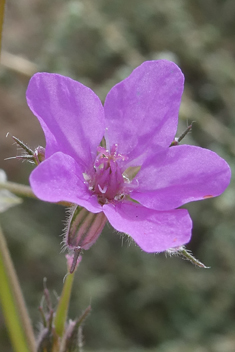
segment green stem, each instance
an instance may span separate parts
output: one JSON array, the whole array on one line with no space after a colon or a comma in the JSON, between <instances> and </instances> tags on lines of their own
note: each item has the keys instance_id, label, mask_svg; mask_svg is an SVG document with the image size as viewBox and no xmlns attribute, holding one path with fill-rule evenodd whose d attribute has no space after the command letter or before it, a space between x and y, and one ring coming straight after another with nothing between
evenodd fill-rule
<instances>
[{"instance_id":1,"label":"green stem","mask_svg":"<svg viewBox=\"0 0 235 352\"><path fill-rule=\"evenodd\" d=\"M5 0L0 0L0 50L1 52L2 40L2 36L3 26L4 16Z\"/></svg>"},{"instance_id":2,"label":"green stem","mask_svg":"<svg viewBox=\"0 0 235 352\"><path fill-rule=\"evenodd\" d=\"M57 309L54 321L55 330L57 334L57 335L61 337L63 335L66 321L68 312L69 304L71 293L74 277L74 273L70 274L67 274L67 275L64 286L62 292Z\"/></svg>"},{"instance_id":3,"label":"green stem","mask_svg":"<svg viewBox=\"0 0 235 352\"><path fill-rule=\"evenodd\" d=\"M0 295L0 300L5 318L11 341L15 352L32 352L36 351L36 347L33 330L30 321L20 287L9 252L7 246L3 233L0 228L0 280L1 284Z\"/></svg>"},{"instance_id":4,"label":"green stem","mask_svg":"<svg viewBox=\"0 0 235 352\"><path fill-rule=\"evenodd\" d=\"M0 182L0 189L6 189L13 193L14 194L19 196L22 197L36 198L32 190L29 186L23 185L20 184L7 181L8 182Z\"/></svg>"}]
</instances>

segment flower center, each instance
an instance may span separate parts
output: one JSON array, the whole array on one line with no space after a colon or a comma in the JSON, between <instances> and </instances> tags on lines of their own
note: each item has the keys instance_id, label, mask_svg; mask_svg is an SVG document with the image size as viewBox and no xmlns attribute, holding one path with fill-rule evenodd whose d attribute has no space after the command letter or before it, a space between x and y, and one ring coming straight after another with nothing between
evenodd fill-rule
<instances>
[{"instance_id":1,"label":"flower center","mask_svg":"<svg viewBox=\"0 0 235 352\"><path fill-rule=\"evenodd\" d=\"M94 166L94 172L92 176L83 175L85 179L88 183L89 188L95 195L96 193L99 203L103 205L113 200L122 200L125 196L125 187L127 183L130 183L129 179L123 175L119 165L118 166L118 161L122 161L127 160L127 157L122 155L118 153L118 147L115 143L109 151L100 146L97 148L98 154L95 161Z\"/></svg>"}]
</instances>

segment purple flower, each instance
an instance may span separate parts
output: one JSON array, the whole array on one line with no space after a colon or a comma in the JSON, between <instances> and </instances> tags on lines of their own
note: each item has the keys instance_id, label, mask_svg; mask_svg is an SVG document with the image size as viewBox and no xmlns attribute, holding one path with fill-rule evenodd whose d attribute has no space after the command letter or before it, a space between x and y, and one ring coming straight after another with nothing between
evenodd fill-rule
<instances>
[{"instance_id":1,"label":"purple flower","mask_svg":"<svg viewBox=\"0 0 235 352\"><path fill-rule=\"evenodd\" d=\"M30 108L41 124L46 139L45 160L36 167L30 177L30 184L36 196L42 200L52 202L67 201L85 208L80 214L73 218L72 226L80 231L79 224L88 225L93 235L81 247L87 249L97 239L107 219L116 230L128 234L145 252L161 252L173 247L178 247L188 242L191 236L192 222L187 210L178 208L186 203L220 195L228 185L230 180L230 169L227 163L214 152L196 146L184 145L169 147L174 139L177 130L178 114L183 89L184 77L180 69L172 62L161 60L145 62L133 71L131 75L111 89L103 106L100 100L92 90L78 82L58 74L38 73L31 78L27 92L27 101ZM70 238L70 248L80 247L82 234Z\"/></svg>"}]
</instances>

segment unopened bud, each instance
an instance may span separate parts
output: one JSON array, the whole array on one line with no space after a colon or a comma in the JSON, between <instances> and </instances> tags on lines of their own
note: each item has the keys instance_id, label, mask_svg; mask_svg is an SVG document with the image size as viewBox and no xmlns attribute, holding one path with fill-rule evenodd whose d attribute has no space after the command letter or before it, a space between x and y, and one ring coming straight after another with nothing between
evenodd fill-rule
<instances>
[{"instance_id":1,"label":"unopened bud","mask_svg":"<svg viewBox=\"0 0 235 352\"><path fill-rule=\"evenodd\" d=\"M37 352L41 352L48 351L52 350L53 344L53 335L52 333L48 328L44 328L40 333L38 337L37 346Z\"/></svg>"},{"instance_id":2,"label":"unopened bud","mask_svg":"<svg viewBox=\"0 0 235 352\"><path fill-rule=\"evenodd\" d=\"M70 320L66 329L65 336L64 335L65 344L64 349L61 350L64 352L72 352L79 351L82 347L83 343L82 342L82 325L92 309L89 305L86 310L83 313L77 320L73 321Z\"/></svg>"},{"instance_id":3,"label":"unopened bud","mask_svg":"<svg viewBox=\"0 0 235 352\"><path fill-rule=\"evenodd\" d=\"M174 140L170 145L171 146L175 146L179 145L178 139L176 136Z\"/></svg>"},{"instance_id":4,"label":"unopened bud","mask_svg":"<svg viewBox=\"0 0 235 352\"><path fill-rule=\"evenodd\" d=\"M180 143L186 135L190 132L191 132L193 123L195 121L193 121L191 125L189 125L185 131L177 138L176 136L174 140L170 145L170 147L172 146L176 146L180 144Z\"/></svg>"},{"instance_id":5,"label":"unopened bud","mask_svg":"<svg viewBox=\"0 0 235 352\"><path fill-rule=\"evenodd\" d=\"M45 160L45 148L38 146L34 151L30 148L24 143L21 140L14 136L12 136L13 139L17 144L19 146L23 149L24 152L23 155L20 155L12 158L20 159L25 160L26 160L37 165L41 163L41 162ZM7 158L10 159L12 159L11 158Z\"/></svg>"},{"instance_id":6,"label":"unopened bud","mask_svg":"<svg viewBox=\"0 0 235 352\"><path fill-rule=\"evenodd\" d=\"M66 243L69 249L79 248L87 250L92 246L97 239L101 233L107 220L107 219L103 212L97 213L92 213L84 208L77 206L73 212L69 223L68 230L66 236Z\"/></svg>"},{"instance_id":7,"label":"unopened bud","mask_svg":"<svg viewBox=\"0 0 235 352\"><path fill-rule=\"evenodd\" d=\"M71 217L69 221L68 229L65 238L65 244L69 249L74 251L74 255L71 267L70 268L70 274L75 270L78 259L82 249L86 250L90 248L95 242L100 235L106 223L107 219L103 212L97 213L92 213L84 208L77 206L72 213Z\"/></svg>"},{"instance_id":8,"label":"unopened bud","mask_svg":"<svg viewBox=\"0 0 235 352\"><path fill-rule=\"evenodd\" d=\"M52 348L58 344L58 337L55 332L53 325L53 318L54 312L51 310L44 323L45 326L45 324L47 325L43 328L39 334L37 341L37 352L52 351Z\"/></svg>"},{"instance_id":9,"label":"unopened bud","mask_svg":"<svg viewBox=\"0 0 235 352\"><path fill-rule=\"evenodd\" d=\"M40 146L36 148L34 152L34 157L36 161L37 165L38 164L45 160L45 148L44 148Z\"/></svg>"}]
</instances>

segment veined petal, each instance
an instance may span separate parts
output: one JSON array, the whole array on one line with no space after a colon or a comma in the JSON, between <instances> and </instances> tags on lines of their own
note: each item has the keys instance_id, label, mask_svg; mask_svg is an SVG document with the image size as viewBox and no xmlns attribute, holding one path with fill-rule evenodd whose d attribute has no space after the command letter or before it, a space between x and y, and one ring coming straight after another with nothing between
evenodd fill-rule
<instances>
[{"instance_id":1,"label":"veined petal","mask_svg":"<svg viewBox=\"0 0 235 352\"><path fill-rule=\"evenodd\" d=\"M149 61L145 62L134 70L129 77L112 88L108 94L104 105L107 130L107 138L110 145L118 144L118 151L129 158L128 166L133 165L141 165L142 161L151 153L156 153L169 146L175 137L178 121L178 115L183 89L184 77L181 71L176 64L165 60Z\"/></svg>"},{"instance_id":2,"label":"veined petal","mask_svg":"<svg viewBox=\"0 0 235 352\"><path fill-rule=\"evenodd\" d=\"M96 155L96 149L102 139L104 132L104 114L103 107L100 100L92 90L82 84L67 77L62 76L58 74L42 73L37 73L30 80L26 94L28 104L31 110L37 117L43 129L46 140L46 159L54 153L60 151L71 156L75 159L79 159L84 165L89 167L92 163Z\"/></svg>"},{"instance_id":3,"label":"veined petal","mask_svg":"<svg viewBox=\"0 0 235 352\"><path fill-rule=\"evenodd\" d=\"M108 204L103 206L103 210L111 225L117 230L125 233L131 236L136 243L140 246L140 248L146 252L161 252L173 247L180 246L189 242L191 236L192 222L187 210L181 209L165 212L160 212L146 208L138 204L129 202L127 203Z\"/></svg>"},{"instance_id":4,"label":"veined petal","mask_svg":"<svg viewBox=\"0 0 235 352\"><path fill-rule=\"evenodd\" d=\"M139 202L143 205L149 208L162 211L174 209L189 202L214 197L220 195L226 188L230 182L231 172L230 168L226 162L215 153L209 150L194 146L184 145L169 148L166 153L159 154L154 157L148 159L139 172L136 177L139 184L138 188L131 193L131 197Z\"/></svg>"},{"instance_id":5,"label":"veined petal","mask_svg":"<svg viewBox=\"0 0 235 352\"><path fill-rule=\"evenodd\" d=\"M98 202L96 197L91 195L85 182L82 173L81 166L71 157L65 154L59 152L54 154L49 158L38 165L30 175L30 184L34 193L39 199L50 202L66 201L85 207L89 212L97 213L102 211L102 207Z\"/></svg>"}]
</instances>

